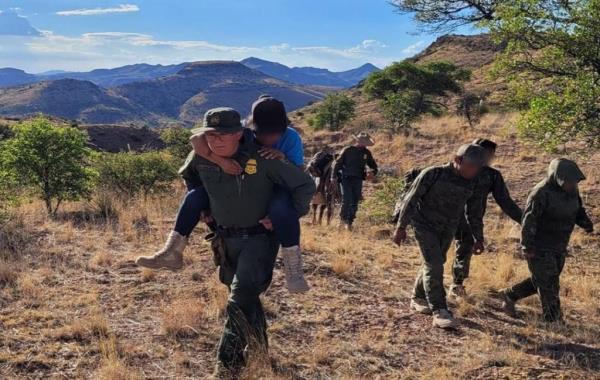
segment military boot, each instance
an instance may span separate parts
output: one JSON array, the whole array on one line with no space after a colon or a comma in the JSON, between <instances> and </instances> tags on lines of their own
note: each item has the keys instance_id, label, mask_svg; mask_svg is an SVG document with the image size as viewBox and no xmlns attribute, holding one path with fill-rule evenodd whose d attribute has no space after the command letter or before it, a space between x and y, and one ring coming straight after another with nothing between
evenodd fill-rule
<instances>
[{"instance_id":1,"label":"military boot","mask_svg":"<svg viewBox=\"0 0 600 380\"><path fill-rule=\"evenodd\" d=\"M140 266L155 269L159 269L163 268L173 270L180 270L183 266L183 252L187 245L187 237L180 235L177 231L172 231L169 235L164 247L152 256L141 256L136 259L136 264Z\"/></svg>"},{"instance_id":2,"label":"military boot","mask_svg":"<svg viewBox=\"0 0 600 380\"><path fill-rule=\"evenodd\" d=\"M511 299L508 295L506 290L502 290L501 292L500 290L500 297L501 295L502 303L501 308L503 312L509 316L514 318L517 316L516 307L515 308L516 302Z\"/></svg>"},{"instance_id":3,"label":"military boot","mask_svg":"<svg viewBox=\"0 0 600 380\"><path fill-rule=\"evenodd\" d=\"M284 265L284 270L287 288L290 293L303 293L309 291L309 286L304 278L302 257L300 247L296 245L291 247L281 247L281 253Z\"/></svg>"},{"instance_id":4,"label":"military boot","mask_svg":"<svg viewBox=\"0 0 600 380\"><path fill-rule=\"evenodd\" d=\"M410 308L415 311L421 314L423 314L430 315L432 312L429 306L427 301L424 299L412 297L410 303Z\"/></svg>"},{"instance_id":5,"label":"military boot","mask_svg":"<svg viewBox=\"0 0 600 380\"><path fill-rule=\"evenodd\" d=\"M456 327L457 323L451 313L446 309L439 309L433 312L433 326L444 329L450 329Z\"/></svg>"}]
</instances>

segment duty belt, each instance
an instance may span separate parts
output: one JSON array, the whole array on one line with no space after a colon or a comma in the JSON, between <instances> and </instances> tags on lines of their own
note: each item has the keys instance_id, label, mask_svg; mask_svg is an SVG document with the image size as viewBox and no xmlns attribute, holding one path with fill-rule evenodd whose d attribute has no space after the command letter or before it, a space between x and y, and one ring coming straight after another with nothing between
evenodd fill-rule
<instances>
[{"instance_id":1,"label":"duty belt","mask_svg":"<svg viewBox=\"0 0 600 380\"><path fill-rule=\"evenodd\" d=\"M246 237L258 235L270 234L272 232L265 228L262 224L260 224L255 226L244 228L226 227L218 226L218 234L224 238L239 237Z\"/></svg>"}]
</instances>

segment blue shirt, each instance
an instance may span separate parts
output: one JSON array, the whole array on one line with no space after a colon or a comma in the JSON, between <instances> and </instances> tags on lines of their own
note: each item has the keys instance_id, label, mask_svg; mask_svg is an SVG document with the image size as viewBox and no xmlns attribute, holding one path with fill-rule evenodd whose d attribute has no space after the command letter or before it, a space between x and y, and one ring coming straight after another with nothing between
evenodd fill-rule
<instances>
[{"instance_id":1,"label":"blue shirt","mask_svg":"<svg viewBox=\"0 0 600 380\"><path fill-rule=\"evenodd\" d=\"M279 140L273 147L279 150L286 156L287 160L294 164L298 166L304 165L304 152L302 139L299 133L294 129L288 126L286 130Z\"/></svg>"},{"instance_id":2,"label":"blue shirt","mask_svg":"<svg viewBox=\"0 0 600 380\"><path fill-rule=\"evenodd\" d=\"M286 131L282 135L276 144L271 147L274 148L282 152L285 156L287 160L297 166L301 166L304 165L304 152L302 139L299 133L291 127L287 127ZM244 138L254 139L254 135L252 130L248 128L244 128Z\"/></svg>"}]
</instances>

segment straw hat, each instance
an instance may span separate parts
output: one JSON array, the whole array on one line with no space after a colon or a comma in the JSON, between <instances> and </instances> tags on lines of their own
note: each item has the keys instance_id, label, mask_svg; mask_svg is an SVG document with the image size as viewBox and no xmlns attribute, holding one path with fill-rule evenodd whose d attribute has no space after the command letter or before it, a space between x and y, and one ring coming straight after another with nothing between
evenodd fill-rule
<instances>
[{"instance_id":1,"label":"straw hat","mask_svg":"<svg viewBox=\"0 0 600 380\"><path fill-rule=\"evenodd\" d=\"M375 143L371 137L367 132L361 132L357 135L352 135L352 136L355 140L357 144L365 146L371 146L375 144Z\"/></svg>"}]
</instances>

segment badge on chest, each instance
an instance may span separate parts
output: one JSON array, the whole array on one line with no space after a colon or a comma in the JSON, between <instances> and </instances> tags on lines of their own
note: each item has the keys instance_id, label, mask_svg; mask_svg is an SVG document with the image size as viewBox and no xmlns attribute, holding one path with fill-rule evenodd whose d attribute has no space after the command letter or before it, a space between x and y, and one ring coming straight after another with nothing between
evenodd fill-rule
<instances>
[{"instance_id":1,"label":"badge on chest","mask_svg":"<svg viewBox=\"0 0 600 380\"><path fill-rule=\"evenodd\" d=\"M246 164L245 169L244 167L244 172L249 175L252 175L257 173L257 161L254 159L249 159Z\"/></svg>"}]
</instances>

